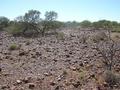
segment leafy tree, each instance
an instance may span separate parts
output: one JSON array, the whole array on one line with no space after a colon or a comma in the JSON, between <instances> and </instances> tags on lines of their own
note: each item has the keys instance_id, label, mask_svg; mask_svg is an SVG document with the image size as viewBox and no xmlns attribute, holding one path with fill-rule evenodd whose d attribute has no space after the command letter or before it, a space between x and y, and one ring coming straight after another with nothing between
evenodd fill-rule
<instances>
[{"instance_id":1,"label":"leafy tree","mask_svg":"<svg viewBox=\"0 0 120 90\"><path fill-rule=\"evenodd\" d=\"M40 17L40 13L41 14L39 11L35 10L29 10L24 16L20 16L15 19L15 22L20 23L22 23L18 25L22 25L20 26L24 28L22 31L24 35L26 31L27 33L29 29L30 32L31 30L38 33L40 32L44 37L46 31L51 30L51 29L54 30L62 25L60 23L56 21L57 17L57 13L53 11L49 11L48 13L48 10L45 14L45 18L43 21Z\"/></svg>"},{"instance_id":2,"label":"leafy tree","mask_svg":"<svg viewBox=\"0 0 120 90\"><path fill-rule=\"evenodd\" d=\"M25 13L24 17L23 17L25 22L32 23L38 23L40 20L40 14L42 14L38 11L36 10L29 10L28 13Z\"/></svg>"},{"instance_id":3,"label":"leafy tree","mask_svg":"<svg viewBox=\"0 0 120 90\"><path fill-rule=\"evenodd\" d=\"M58 15L55 11L49 11L48 13L48 10L45 14L45 21L55 21L57 19Z\"/></svg>"},{"instance_id":4,"label":"leafy tree","mask_svg":"<svg viewBox=\"0 0 120 90\"><path fill-rule=\"evenodd\" d=\"M40 20L40 15L41 13L39 11L35 10L30 10L26 13L25 14L24 16L20 16L15 19L15 20L18 24L18 25L22 25L20 26L24 28L22 30L23 34L25 34L25 32L29 30L30 31L39 33L40 28L38 27L38 23L39 23L41 19ZM22 24L19 24L20 22Z\"/></svg>"},{"instance_id":5,"label":"leafy tree","mask_svg":"<svg viewBox=\"0 0 120 90\"><path fill-rule=\"evenodd\" d=\"M0 17L0 29L2 29L8 26L9 24L9 19L5 17Z\"/></svg>"},{"instance_id":6,"label":"leafy tree","mask_svg":"<svg viewBox=\"0 0 120 90\"><path fill-rule=\"evenodd\" d=\"M115 21L112 21L111 23L113 27L115 27L119 26L119 23Z\"/></svg>"},{"instance_id":7,"label":"leafy tree","mask_svg":"<svg viewBox=\"0 0 120 90\"><path fill-rule=\"evenodd\" d=\"M96 31L96 29L100 29L101 27L101 26L98 22L94 22L93 21L92 26Z\"/></svg>"},{"instance_id":8,"label":"leafy tree","mask_svg":"<svg viewBox=\"0 0 120 90\"><path fill-rule=\"evenodd\" d=\"M100 20L96 22L93 22L92 26L96 29L103 29L107 30L112 29L112 25L111 21L105 20Z\"/></svg>"},{"instance_id":9,"label":"leafy tree","mask_svg":"<svg viewBox=\"0 0 120 90\"><path fill-rule=\"evenodd\" d=\"M42 21L42 27L43 25L42 34L44 36L46 31L51 30L51 29L54 30L59 27L59 25L56 20L58 16L56 12L54 11L49 11L48 13L48 10L45 14L45 20Z\"/></svg>"},{"instance_id":10,"label":"leafy tree","mask_svg":"<svg viewBox=\"0 0 120 90\"><path fill-rule=\"evenodd\" d=\"M91 27L91 22L87 20L85 20L80 23L81 27L86 28Z\"/></svg>"},{"instance_id":11,"label":"leafy tree","mask_svg":"<svg viewBox=\"0 0 120 90\"><path fill-rule=\"evenodd\" d=\"M20 16L16 17L14 21L17 22L24 22L24 16Z\"/></svg>"}]
</instances>

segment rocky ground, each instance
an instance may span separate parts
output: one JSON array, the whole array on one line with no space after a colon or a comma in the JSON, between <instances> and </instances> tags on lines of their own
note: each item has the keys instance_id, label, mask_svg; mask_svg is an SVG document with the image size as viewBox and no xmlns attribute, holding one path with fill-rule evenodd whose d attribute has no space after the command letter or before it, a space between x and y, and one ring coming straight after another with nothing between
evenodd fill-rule
<instances>
[{"instance_id":1,"label":"rocky ground","mask_svg":"<svg viewBox=\"0 0 120 90\"><path fill-rule=\"evenodd\" d=\"M82 43L80 38L81 32L74 31L74 32L69 30L64 32L64 38L61 34L58 38L54 35L43 37L30 38L18 37L14 37L10 35L5 32L1 32L0 35L0 90L110 90L106 83L104 81L103 76L102 76L105 70L102 62L101 62L103 58L95 48L95 47L90 44L86 43ZM119 64L115 67L115 72L119 73L120 75L120 64ZM13 50L10 50L10 46L13 44L17 44L17 49ZM114 90L120 90L117 86ZM85 33L91 34L90 30L89 32Z\"/></svg>"}]
</instances>

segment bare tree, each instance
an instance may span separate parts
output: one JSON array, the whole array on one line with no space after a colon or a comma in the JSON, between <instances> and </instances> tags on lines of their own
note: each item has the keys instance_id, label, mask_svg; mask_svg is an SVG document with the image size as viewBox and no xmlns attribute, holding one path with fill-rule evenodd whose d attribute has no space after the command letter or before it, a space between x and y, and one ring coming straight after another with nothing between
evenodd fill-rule
<instances>
[{"instance_id":1,"label":"bare tree","mask_svg":"<svg viewBox=\"0 0 120 90\"><path fill-rule=\"evenodd\" d=\"M119 44L111 39L111 34L109 31L108 40L107 41L103 41L96 43L96 50L101 54L103 58L103 62L107 68L108 70L112 70L112 68L115 64L117 60L118 62L120 58L119 53L120 55L120 47L118 46Z\"/></svg>"}]
</instances>

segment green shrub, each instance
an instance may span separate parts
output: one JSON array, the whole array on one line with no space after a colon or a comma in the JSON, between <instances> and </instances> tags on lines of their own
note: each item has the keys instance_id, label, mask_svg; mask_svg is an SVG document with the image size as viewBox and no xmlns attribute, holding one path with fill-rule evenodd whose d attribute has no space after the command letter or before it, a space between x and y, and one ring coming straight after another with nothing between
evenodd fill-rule
<instances>
[{"instance_id":1,"label":"green shrub","mask_svg":"<svg viewBox=\"0 0 120 90\"><path fill-rule=\"evenodd\" d=\"M119 32L120 34L120 27L115 27L117 28L113 28L112 32Z\"/></svg>"},{"instance_id":2,"label":"green shrub","mask_svg":"<svg viewBox=\"0 0 120 90\"><path fill-rule=\"evenodd\" d=\"M82 83L84 81L87 73L87 70L82 68L79 70L79 79Z\"/></svg>"},{"instance_id":3,"label":"green shrub","mask_svg":"<svg viewBox=\"0 0 120 90\"><path fill-rule=\"evenodd\" d=\"M17 45L15 44L11 44L9 48L9 50L16 50L17 49Z\"/></svg>"},{"instance_id":4,"label":"green shrub","mask_svg":"<svg viewBox=\"0 0 120 90\"><path fill-rule=\"evenodd\" d=\"M79 77L81 80L85 78L85 72L80 72Z\"/></svg>"},{"instance_id":5,"label":"green shrub","mask_svg":"<svg viewBox=\"0 0 120 90\"><path fill-rule=\"evenodd\" d=\"M6 28L9 24L9 19L6 17L1 17L0 15L0 32L2 29L3 31L5 27Z\"/></svg>"},{"instance_id":6,"label":"green shrub","mask_svg":"<svg viewBox=\"0 0 120 90\"><path fill-rule=\"evenodd\" d=\"M18 23L14 24L13 24L8 27L7 30L10 34L16 35L17 34L21 34L23 30L24 27L20 24Z\"/></svg>"}]
</instances>

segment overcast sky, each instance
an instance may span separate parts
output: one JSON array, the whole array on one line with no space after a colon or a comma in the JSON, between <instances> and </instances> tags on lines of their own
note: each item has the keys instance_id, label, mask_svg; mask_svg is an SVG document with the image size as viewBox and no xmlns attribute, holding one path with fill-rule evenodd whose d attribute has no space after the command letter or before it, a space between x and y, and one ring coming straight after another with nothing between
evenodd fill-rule
<instances>
[{"instance_id":1,"label":"overcast sky","mask_svg":"<svg viewBox=\"0 0 120 90\"><path fill-rule=\"evenodd\" d=\"M0 0L0 16L5 16L11 19L13 19L18 16L21 15L25 15L23 14L29 10L33 9L38 10L42 13L41 16L42 18L44 15L45 11L49 11L53 10L57 12L59 17L58 16L58 20L63 21L79 21L86 20L95 21L99 20L104 19L115 21L119 21L120 23L120 0Z\"/></svg>"}]
</instances>

